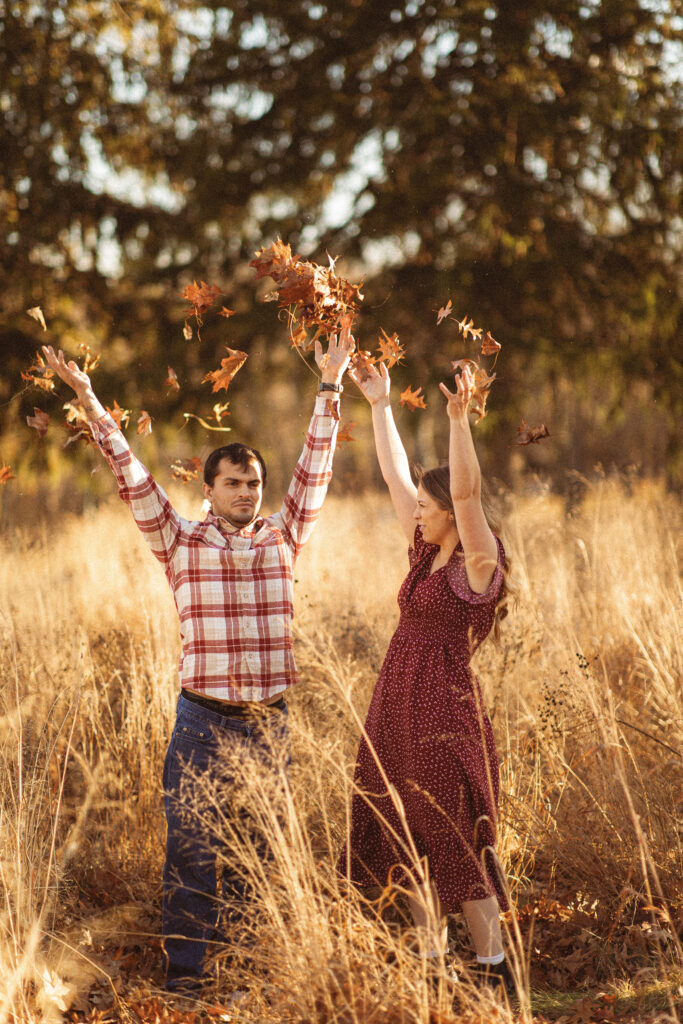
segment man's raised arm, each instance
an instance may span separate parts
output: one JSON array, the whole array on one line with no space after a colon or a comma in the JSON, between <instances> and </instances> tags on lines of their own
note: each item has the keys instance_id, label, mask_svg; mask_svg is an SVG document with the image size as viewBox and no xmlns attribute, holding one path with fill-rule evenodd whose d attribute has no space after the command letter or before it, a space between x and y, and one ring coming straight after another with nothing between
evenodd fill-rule
<instances>
[{"instance_id":1,"label":"man's raised arm","mask_svg":"<svg viewBox=\"0 0 683 1024\"><path fill-rule=\"evenodd\" d=\"M88 419L94 439L107 460L117 480L119 495L130 508L136 523L155 556L168 571L180 531L180 520L163 489L158 486L149 472L133 454L125 437L110 414L105 409L95 395L89 376L81 370L73 359L67 362L61 349L56 355L52 346L42 346L47 363L63 381L73 389Z\"/></svg>"},{"instance_id":2,"label":"man's raised arm","mask_svg":"<svg viewBox=\"0 0 683 1024\"><path fill-rule=\"evenodd\" d=\"M339 393L342 379L355 345L349 326L345 326L339 335L330 335L327 353L323 354L321 343L315 342L315 359L321 371L320 388L327 386L331 389L319 391L304 445L279 515L285 532L296 556L309 538L318 518L332 474L332 464L339 421Z\"/></svg>"}]
</instances>

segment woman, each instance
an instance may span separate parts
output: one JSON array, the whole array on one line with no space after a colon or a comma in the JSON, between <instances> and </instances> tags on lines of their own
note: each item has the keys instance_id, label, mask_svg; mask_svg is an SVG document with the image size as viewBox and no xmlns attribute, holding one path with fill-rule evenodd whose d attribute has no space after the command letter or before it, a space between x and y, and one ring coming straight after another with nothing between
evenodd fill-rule
<instances>
[{"instance_id":1,"label":"woman","mask_svg":"<svg viewBox=\"0 0 683 1024\"><path fill-rule=\"evenodd\" d=\"M399 592L400 621L392 639L371 702L357 758L350 839L339 863L359 885L405 884L423 956L443 957L446 941L446 913L463 910L483 977L503 982L508 992L514 989L502 945L499 911L508 909L505 887L494 851L499 783L497 755L491 725L482 704L479 685L469 666L471 656L491 630L504 593L505 552L487 522L481 499L481 477L467 417L475 383L468 367L457 377L455 394L442 384L450 423L449 466L423 473L416 489L391 411L389 374L384 364L362 372L348 372L371 405L374 435L380 467L401 526L409 542L410 570Z\"/></svg>"}]
</instances>

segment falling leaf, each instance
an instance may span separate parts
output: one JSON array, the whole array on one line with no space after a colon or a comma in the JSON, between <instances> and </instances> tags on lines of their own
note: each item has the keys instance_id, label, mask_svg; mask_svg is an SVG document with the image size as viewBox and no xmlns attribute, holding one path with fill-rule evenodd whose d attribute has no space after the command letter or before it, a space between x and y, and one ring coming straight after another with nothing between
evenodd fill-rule
<instances>
[{"instance_id":1,"label":"falling leaf","mask_svg":"<svg viewBox=\"0 0 683 1024\"><path fill-rule=\"evenodd\" d=\"M36 353L35 363L29 367L28 372L21 372L22 379L27 381L34 386L45 391L54 391L54 371L48 367L40 353Z\"/></svg>"},{"instance_id":2,"label":"falling leaf","mask_svg":"<svg viewBox=\"0 0 683 1024\"><path fill-rule=\"evenodd\" d=\"M39 437L44 437L47 431L50 420L50 416L38 408L34 406L34 415L26 417L27 424L31 427L36 429Z\"/></svg>"},{"instance_id":3,"label":"falling leaf","mask_svg":"<svg viewBox=\"0 0 683 1024\"><path fill-rule=\"evenodd\" d=\"M186 412L182 414L186 420L193 419L197 420L206 430L217 432L230 432L232 428L225 426L213 426L203 418L195 414Z\"/></svg>"},{"instance_id":4,"label":"falling leaf","mask_svg":"<svg viewBox=\"0 0 683 1024\"><path fill-rule=\"evenodd\" d=\"M42 310L39 306L29 308L26 312L28 315L39 323L44 331L48 330L47 329L46 324Z\"/></svg>"},{"instance_id":5,"label":"falling leaf","mask_svg":"<svg viewBox=\"0 0 683 1024\"><path fill-rule=\"evenodd\" d=\"M92 446L97 447L92 434L90 430L76 424L67 422L66 425L69 435L61 448L66 448L70 445L78 441L82 441Z\"/></svg>"},{"instance_id":6,"label":"falling leaf","mask_svg":"<svg viewBox=\"0 0 683 1024\"><path fill-rule=\"evenodd\" d=\"M221 294L221 289L214 285L210 285L203 281L198 286L195 280L192 284L187 286L181 296L191 304L192 309L188 311L188 315L194 315L201 324L201 318L217 301Z\"/></svg>"},{"instance_id":7,"label":"falling leaf","mask_svg":"<svg viewBox=\"0 0 683 1024\"><path fill-rule=\"evenodd\" d=\"M378 338L380 350L380 360L386 363L388 368L391 368L405 356L405 348L399 344L398 333L394 333L390 338L382 328L380 328L381 333Z\"/></svg>"},{"instance_id":8,"label":"falling leaf","mask_svg":"<svg viewBox=\"0 0 683 1024\"><path fill-rule=\"evenodd\" d=\"M357 421L350 421L339 427L336 439L338 444L349 442L354 440L351 432L357 425Z\"/></svg>"},{"instance_id":9,"label":"falling leaf","mask_svg":"<svg viewBox=\"0 0 683 1024\"><path fill-rule=\"evenodd\" d=\"M231 413L228 412L230 402L224 403L215 403L212 410L217 425L215 426L209 423L203 418L197 415L190 413L183 413L186 420L191 419L196 419L206 430L220 432L231 432L231 427L222 426L223 418Z\"/></svg>"},{"instance_id":10,"label":"falling leaf","mask_svg":"<svg viewBox=\"0 0 683 1024\"><path fill-rule=\"evenodd\" d=\"M141 436L148 436L152 431L152 420L149 414L144 410L142 410L137 422L137 433Z\"/></svg>"},{"instance_id":11,"label":"falling leaf","mask_svg":"<svg viewBox=\"0 0 683 1024\"><path fill-rule=\"evenodd\" d=\"M89 345L83 343L79 345L79 351L83 352L84 358L83 366L81 368L84 373L88 374L98 366L101 358L100 354L93 356L91 354L91 350Z\"/></svg>"},{"instance_id":12,"label":"falling leaf","mask_svg":"<svg viewBox=\"0 0 683 1024\"><path fill-rule=\"evenodd\" d=\"M10 480L15 479L10 467L7 465L2 465L0 468L0 484L3 485L7 484Z\"/></svg>"},{"instance_id":13,"label":"falling leaf","mask_svg":"<svg viewBox=\"0 0 683 1024\"><path fill-rule=\"evenodd\" d=\"M530 444L537 443L541 440L550 436L547 427L543 424L533 428L528 425L523 417L521 424L517 429L518 439L510 446L525 446Z\"/></svg>"},{"instance_id":14,"label":"falling leaf","mask_svg":"<svg viewBox=\"0 0 683 1024\"><path fill-rule=\"evenodd\" d=\"M437 326L445 319L449 317L452 311L452 303L450 299L448 299L446 306L439 309L437 317Z\"/></svg>"},{"instance_id":15,"label":"falling leaf","mask_svg":"<svg viewBox=\"0 0 683 1024\"><path fill-rule=\"evenodd\" d=\"M297 348L304 352L313 347L313 340L309 338L306 328L299 324L293 316L290 323L290 340L292 348ZM295 330L295 325L297 325Z\"/></svg>"},{"instance_id":16,"label":"falling leaf","mask_svg":"<svg viewBox=\"0 0 683 1024\"><path fill-rule=\"evenodd\" d=\"M422 395L422 387L413 390L408 386L400 395L400 404L406 406L412 411L427 408Z\"/></svg>"},{"instance_id":17,"label":"falling leaf","mask_svg":"<svg viewBox=\"0 0 683 1024\"><path fill-rule=\"evenodd\" d=\"M493 355L497 355L501 348L501 344L495 340L489 332L487 332L483 339L482 343L481 354L485 356Z\"/></svg>"},{"instance_id":18,"label":"falling leaf","mask_svg":"<svg viewBox=\"0 0 683 1024\"><path fill-rule=\"evenodd\" d=\"M113 409L106 407L107 412L111 415L119 429L121 429L127 425L130 419L131 414L131 410L124 409L119 406L117 401L115 400Z\"/></svg>"},{"instance_id":19,"label":"falling leaf","mask_svg":"<svg viewBox=\"0 0 683 1024\"><path fill-rule=\"evenodd\" d=\"M227 389L234 376L244 363L247 358L247 353L232 349L225 345L228 357L222 360L220 368L214 371L207 373L203 379L202 383L210 381L214 383L211 391L215 392L221 389Z\"/></svg>"},{"instance_id":20,"label":"falling leaf","mask_svg":"<svg viewBox=\"0 0 683 1024\"><path fill-rule=\"evenodd\" d=\"M353 368L359 376L361 382L367 380L370 376L370 368L375 361L369 351L359 349L352 354L350 361Z\"/></svg>"},{"instance_id":21,"label":"falling leaf","mask_svg":"<svg viewBox=\"0 0 683 1024\"><path fill-rule=\"evenodd\" d=\"M175 479L181 479L184 484L197 479L202 466L200 457L193 457L189 459L176 459L171 464L172 477Z\"/></svg>"},{"instance_id":22,"label":"falling leaf","mask_svg":"<svg viewBox=\"0 0 683 1024\"><path fill-rule=\"evenodd\" d=\"M474 327L474 323L472 319L468 319L466 314L461 321L456 321L464 340L467 340L468 334L472 335L473 340L480 340L482 333L482 329L476 328Z\"/></svg>"},{"instance_id":23,"label":"falling leaf","mask_svg":"<svg viewBox=\"0 0 683 1024\"><path fill-rule=\"evenodd\" d=\"M88 426L89 422L82 403L77 398L74 401L65 403L62 408L66 411L66 419L68 424L79 424Z\"/></svg>"},{"instance_id":24,"label":"falling leaf","mask_svg":"<svg viewBox=\"0 0 683 1024\"><path fill-rule=\"evenodd\" d=\"M269 276L275 281L276 293L270 297L277 299L281 308L295 305L297 319L305 329L315 328L329 332L336 330L342 318L355 315L363 298L361 287L337 276L335 272L335 260L328 258L329 265L325 267L292 255L291 247L278 238L270 247L264 247L257 251L249 265L254 268L258 279Z\"/></svg>"},{"instance_id":25,"label":"falling leaf","mask_svg":"<svg viewBox=\"0 0 683 1024\"><path fill-rule=\"evenodd\" d=\"M232 317L236 312L235 310L231 310L224 306L222 306L221 310L218 311L218 315L225 317L226 319Z\"/></svg>"},{"instance_id":26,"label":"falling leaf","mask_svg":"<svg viewBox=\"0 0 683 1024\"><path fill-rule=\"evenodd\" d=\"M470 409L476 416L475 424L479 423L486 415L486 404L490 388L496 378L496 373L489 374L474 359L465 358L452 362L453 373L461 371L466 366L471 369L474 380L474 387L470 404Z\"/></svg>"},{"instance_id":27,"label":"falling leaf","mask_svg":"<svg viewBox=\"0 0 683 1024\"><path fill-rule=\"evenodd\" d=\"M224 403L218 403L214 404L213 408L213 412L217 422L219 426L224 416L231 414L228 411L229 406L229 402Z\"/></svg>"},{"instance_id":28,"label":"falling leaf","mask_svg":"<svg viewBox=\"0 0 683 1024\"><path fill-rule=\"evenodd\" d=\"M172 367L167 366L168 375L165 381L165 386L173 389L176 391L180 391L180 385L178 381L177 375Z\"/></svg>"},{"instance_id":29,"label":"falling leaf","mask_svg":"<svg viewBox=\"0 0 683 1024\"><path fill-rule=\"evenodd\" d=\"M184 323L183 334L184 338L189 341L192 340L193 335L192 328L187 318Z\"/></svg>"}]
</instances>

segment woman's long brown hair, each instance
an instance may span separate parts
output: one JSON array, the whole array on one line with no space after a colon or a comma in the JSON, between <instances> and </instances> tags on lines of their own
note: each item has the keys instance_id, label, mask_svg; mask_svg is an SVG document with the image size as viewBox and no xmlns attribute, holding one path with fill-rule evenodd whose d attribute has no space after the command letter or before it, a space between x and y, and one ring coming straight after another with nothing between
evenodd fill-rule
<instances>
[{"instance_id":1,"label":"woman's long brown hair","mask_svg":"<svg viewBox=\"0 0 683 1024\"><path fill-rule=\"evenodd\" d=\"M414 468L417 482L439 507L449 512L456 518L450 490L450 471L447 463L426 471L418 466ZM506 551L503 569L503 583L496 603L492 637L494 641L498 642L500 634L500 624L507 615L510 606L516 598L516 592L510 581L511 563ZM494 535L499 536L502 522L500 514L484 481L481 479L481 502L485 517L490 528Z\"/></svg>"}]
</instances>

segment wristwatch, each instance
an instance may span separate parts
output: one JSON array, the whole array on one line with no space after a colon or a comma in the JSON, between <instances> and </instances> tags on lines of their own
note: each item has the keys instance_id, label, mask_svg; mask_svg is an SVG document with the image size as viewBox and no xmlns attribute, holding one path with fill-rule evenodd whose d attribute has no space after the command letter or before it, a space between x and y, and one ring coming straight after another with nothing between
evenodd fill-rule
<instances>
[{"instance_id":1,"label":"wristwatch","mask_svg":"<svg viewBox=\"0 0 683 1024\"><path fill-rule=\"evenodd\" d=\"M329 392L342 393L344 389L341 384L337 384L325 382L320 381L318 389L318 393L329 391Z\"/></svg>"}]
</instances>

